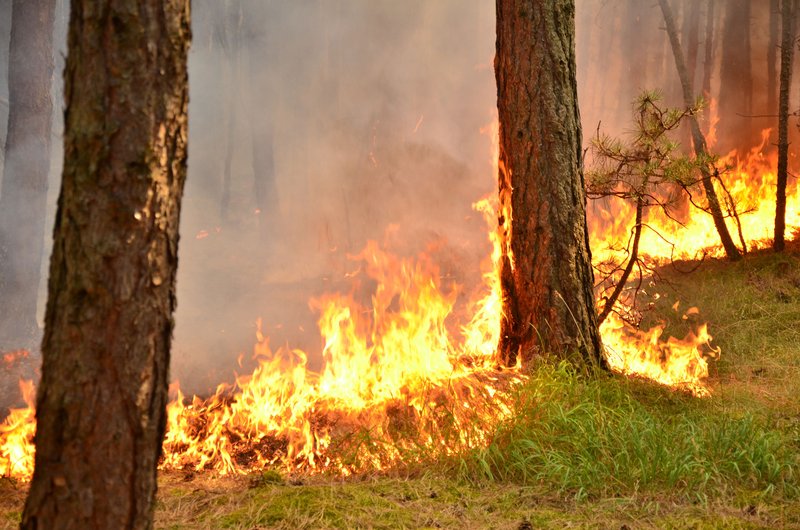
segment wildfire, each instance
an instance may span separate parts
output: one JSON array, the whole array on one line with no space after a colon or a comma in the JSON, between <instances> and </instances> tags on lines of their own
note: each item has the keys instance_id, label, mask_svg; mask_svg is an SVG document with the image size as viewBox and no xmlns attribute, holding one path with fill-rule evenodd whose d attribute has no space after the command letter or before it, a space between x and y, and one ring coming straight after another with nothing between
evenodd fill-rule
<instances>
[{"instance_id":1,"label":"wildfire","mask_svg":"<svg viewBox=\"0 0 800 530\"><path fill-rule=\"evenodd\" d=\"M424 253L412 258L396 258L373 241L350 259L359 264L358 272L346 274L354 287L350 294L330 294L312 302L324 342L322 368L317 372L310 370L306 352L286 348L272 349L260 326L254 353L257 366L251 374L238 376L232 385L221 385L211 397L186 399L175 384L169 412L162 467L236 473L277 465L303 472L329 470L345 475L367 469L380 470L398 462L402 456L422 452L446 455L483 444L495 425L510 413L511 387L526 377L517 369L496 371L494 357L499 335L502 303L497 266L504 252L498 232L511 230L510 201L498 219L498 201L482 200L474 206L487 218L493 251L484 264L483 291L468 307L469 320L457 323L453 312L462 287L443 283L435 262ZM633 329L612 313L600 327L610 368L623 374L636 374L670 386L685 388L699 396L707 395L708 357L717 355L705 324L684 339L662 338L663 325L647 331ZM732 154L718 164L731 167L723 174L730 197L738 204L743 236L751 249L767 242L774 215L775 158L762 156L763 143L740 161ZM710 215L692 210L686 213L684 229L655 209L648 213L640 247L641 254L654 261L720 254ZM19 383L28 408L12 410L0 427L0 475L28 479L33 471L34 389L31 381ZM590 239L596 262L623 257L634 217L631 206L619 200L598 211L590 212ZM800 229L797 188L794 184L788 189L787 231ZM490 130L495 142L494 160L497 173L497 125ZM731 232L738 235L739 229L730 218ZM364 286L374 286L365 298Z\"/></svg>"},{"instance_id":2,"label":"wildfire","mask_svg":"<svg viewBox=\"0 0 800 530\"><path fill-rule=\"evenodd\" d=\"M21 394L26 405L26 408L11 409L10 413L0 425L0 477L9 476L27 480L32 476L34 456L33 436L35 431L35 387L33 381L22 379L19 383Z\"/></svg>"},{"instance_id":3,"label":"wildfire","mask_svg":"<svg viewBox=\"0 0 800 530\"><path fill-rule=\"evenodd\" d=\"M441 284L438 268L424 253L411 260L396 258L371 241L362 252L350 258L362 265L363 274L376 285L368 305L361 304L354 295L331 294L311 303L320 311L319 328L324 339L323 368L318 374L308 370L306 353L283 349L273 352L266 337L260 336L254 352L260 364L251 375L239 377L233 387L221 387L212 398L185 406L182 394L168 406L169 427L165 442L164 467L202 469L210 467L221 473L230 473L279 462L291 468L305 470L333 469L346 475L364 468L381 469L396 461L402 452L424 451L448 454L483 443L491 427L510 412L506 389L523 377L515 371L496 372L494 354L499 332L499 286L494 274L487 271L485 296L473 304L473 319L458 332L452 332L448 323L460 288ZM494 210L483 201L476 206L494 220Z\"/></svg>"},{"instance_id":4,"label":"wildfire","mask_svg":"<svg viewBox=\"0 0 800 530\"><path fill-rule=\"evenodd\" d=\"M716 191L722 202L728 228L739 247L743 238L749 250L765 247L771 243L775 214L775 191L777 154L764 155L763 151L768 141L770 131L762 131L762 142L742 158L733 152L721 158L716 165L725 183L726 191L716 184ZM639 250L640 254L658 262L664 262L673 259L693 259L724 256L711 215L694 208L688 208L683 214L682 224L668 217L659 208L651 208L646 212ZM591 212L590 240L595 262L625 258L624 248L629 238L635 205L619 200L614 200L608 207ZM800 228L800 200L796 180L791 180L787 187L786 229L788 236ZM735 205L741 228L740 230L731 205Z\"/></svg>"}]
</instances>

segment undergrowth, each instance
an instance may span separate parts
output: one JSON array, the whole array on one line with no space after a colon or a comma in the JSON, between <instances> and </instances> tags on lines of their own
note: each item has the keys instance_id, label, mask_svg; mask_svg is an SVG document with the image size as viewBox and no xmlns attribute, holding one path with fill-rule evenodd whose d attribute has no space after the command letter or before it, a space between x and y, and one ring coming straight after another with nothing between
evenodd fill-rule
<instances>
[{"instance_id":1,"label":"undergrowth","mask_svg":"<svg viewBox=\"0 0 800 530\"><path fill-rule=\"evenodd\" d=\"M513 418L500 427L488 447L470 452L458 461L458 476L471 481L498 481L537 486L581 499L660 492L699 500L746 490L756 495L798 496L800 463L797 440L747 412L737 413L645 383L598 375L587 378L565 363L556 365L545 364L537 368L528 383L517 390Z\"/></svg>"}]
</instances>

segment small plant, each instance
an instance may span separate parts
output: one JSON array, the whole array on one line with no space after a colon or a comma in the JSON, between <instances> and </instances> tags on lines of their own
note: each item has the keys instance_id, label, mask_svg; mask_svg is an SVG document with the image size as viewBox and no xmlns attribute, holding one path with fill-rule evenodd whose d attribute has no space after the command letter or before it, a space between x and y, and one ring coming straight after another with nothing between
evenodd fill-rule
<instances>
[{"instance_id":1,"label":"small plant","mask_svg":"<svg viewBox=\"0 0 800 530\"><path fill-rule=\"evenodd\" d=\"M642 278L642 271L655 272L639 254L639 243L644 225L644 217L647 209L657 207L669 218L679 222L672 214L681 192L694 184L694 176L707 161L678 154L679 144L670 139L669 133L677 129L684 118L698 109L681 110L662 107L658 92L645 92L635 101L634 112L635 127L631 140L626 142L603 133L598 130L591 146L595 164L587 171L587 193L591 199L614 197L633 203L635 207L635 219L631 236L626 247L627 257L620 263L606 262L598 265L597 269L600 274L603 305L598 317L601 324L613 309L634 269L638 267L640 285ZM635 294L631 299L631 304L635 303Z\"/></svg>"}]
</instances>

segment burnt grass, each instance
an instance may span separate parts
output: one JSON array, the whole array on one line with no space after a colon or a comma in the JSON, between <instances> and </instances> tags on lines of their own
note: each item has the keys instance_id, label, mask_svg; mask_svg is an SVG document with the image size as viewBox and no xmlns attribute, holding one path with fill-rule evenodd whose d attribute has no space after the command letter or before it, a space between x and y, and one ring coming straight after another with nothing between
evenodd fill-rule
<instances>
[{"instance_id":1,"label":"burnt grass","mask_svg":"<svg viewBox=\"0 0 800 530\"><path fill-rule=\"evenodd\" d=\"M661 294L644 315L643 325L665 324L665 335L681 337L700 322L706 322L722 356L710 364L712 397L701 399L639 379L577 371L548 360L532 369L530 385L520 391L516 418L500 426L484 448L453 455L410 453L394 467L379 473L361 470L352 476L290 473L271 467L245 476L223 477L207 471L162 471L156 513L156 528L310 528L711 528L800 528L800 335L800 248L795 243L782 255L764 251L751 253L738 263L706 258L699 267L686 263L663 267L660 279L648 292ZM9 479L0 479L0 530L17 526L27 486ZM243 442L235 457L241 464L286 450L284 439L265 437L254 444ZM398 401L386 410L391 435L401 441L417 420ZM322 416L315 421L337 424L337 418ZM689 307L698 307L699 313L683 318ZM349 426L342 422L334 427L346 435Z\"/></svg>"}]
</instances>

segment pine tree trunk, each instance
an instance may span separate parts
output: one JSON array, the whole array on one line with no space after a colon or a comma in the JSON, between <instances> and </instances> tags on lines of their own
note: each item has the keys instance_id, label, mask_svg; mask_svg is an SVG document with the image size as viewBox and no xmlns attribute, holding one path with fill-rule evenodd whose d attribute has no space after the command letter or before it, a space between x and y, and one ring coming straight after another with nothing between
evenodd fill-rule
<instances>
[{"instance_id":1,"label":"pine tree trunk","mask_svg":"<svg viewBox=\"0 0 800 530\"><path fill-rule=\"evenodd\" d=\"M770 0L769 23L769 38L767 54L767 113L773 113L777 110L778 104L778 96L777 52L779 44L779 25L781 14L781 0Z\"/></svg>"},{"instance_id":2,"label":"pine tree trunk","mask_svg":"<svg viewBox=\"0 0 800 530\"><path fill-rule=\"evenodd\" d=\"M709 170L704 167L702 182L708 205L708 209L711 214L722 244L728 258L732 260L739 260L741 256L729 233L713 183ZM659 0L659 4L662 10L679 77L681 81L685 106L690 109L694 104L692 91L686 66L674 19L667 0ZM700 130L698 121L694 115L689 115L694 151L699 158L707 154L707 148L704 136Z\"/></svg>"},{"instance_id":3,"label":"pine tree trunk","mask_svg":"<svg viewBox=\"0 0 800 530\"><path fill-rule=\"evenodd\" d=\"M779 112L778 155L775 231L773 247L775 251L783 251L785 247L785 227L786 191L788 168L788 121L789 101L794 53L795 23L794 19L797 12L797 0L782 0L781 14L782 28L780 79Z\"/></svg>"},{"instance_id":4,"label":"pine tree trunk","mask_svg":"<svg viewBox=\"0 0 800 530\"><path fill-rule=\"evenodd\" d=\"M55 0L15 0L12 4L12 22L9 55L9 110L2 185L0 192L0 300L2 304L2 316L0 320L0 350L34 347L38 329L36 314L45 228L47 185L50 163L52 113L51 86L53 66L53 31L55 12Z\"/></svg>"},{"instance_id":5,"label":"pine tree trunk","mask_svg":"<svg viewBox=\"0 0 800 530\"><path fill-rule=\"evenodd\" d=\"M740 156L746 155L757 139L757 132L750 116L752 112L753 80L751 61L750 28L751 0L727 0L724 25L722 33L722 59L720 73L719 112L719 129L717 148L722 155L733 149L737 149Z\"/></svg>"},{"instance_id":6,"label":"pine tree trunk","mask_svg":"<svg viewBox=\"0 0 800 530\"><path fill-rule=\"evenodd\" d=\"M706 103L710 102L711 96L711 78L714 67L714 32L715 10L715 0L708 0L706 16L704 54L702 89L702 96L706 99Z\"/></svg>"},{"instance_id":7,"label":"pine tree trunk","mask_svg":"<svg viewBox=\"0 0 800 530\"><path fill-rule=\"evenodd\" d=\"M535 354L547 352L559 355L579 352L587 359L601 361L601 349L593 293L593 276L586 221L586 200L582 167L581 131L576 89L574 44L574 0L497 0L497 52L495 62L500 130L499 189L501 203L500 224L506 252L500 269L504 300L499 356L505 365L513 365L520 356L524 360Z\"/></svg>"},{"instance_id":8,"label":"pine tree trunk","mask_svg":"<svg viewBox=\"0 0 800 530\"><path fill-rule=\"evenodd\" d=\"M69 48L65 77L65 163L55 228L43 346L43 371L37 401L36 464L20 527L27 529L151 529L156 483L156 468L166 421L167 381L175 295L179 210L186 170L187 116L187 53L189 33L189 0L72 0Z\"/></svg>"},{"instance_id":9,"label":"pine tree trunk","mask_svg":"<svg viewBox=\"0 0 800 530\"><path fill-rule=\"evenodd\" d=\"M695 86L695 77L699 47L699 31L700 3L696 0L685 0L684 5L683 35L687 42L686 61L689 81L691 86Z\"/></svg>"}]
</instances>

